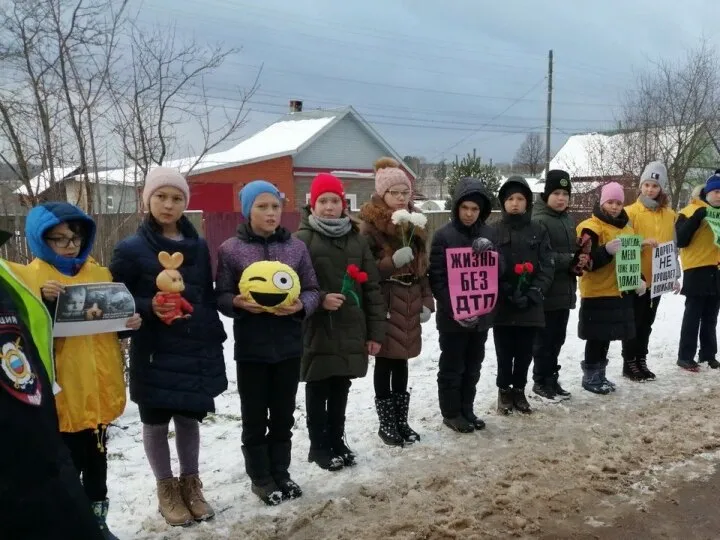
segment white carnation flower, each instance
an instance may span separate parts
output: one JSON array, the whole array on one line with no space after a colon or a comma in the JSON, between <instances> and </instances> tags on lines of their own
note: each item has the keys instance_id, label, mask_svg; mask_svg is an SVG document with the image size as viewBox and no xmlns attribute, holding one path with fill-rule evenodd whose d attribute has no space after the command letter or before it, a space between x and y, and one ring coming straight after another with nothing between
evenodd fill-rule
<instances>
[{"instance_id":1,"label":"white carnation flower","mask_svg":"<svg viewBox=\"0 0 720 540\"><path fill-rule=\"evenodd\" d=\"M394 211L391 217L392 223L396 225L404 223L407 223L411 221L411 213L404 209Z\"/></svg>"},{"instance_id":2,"label":"white carnation flower","mask_svg":"<svg viewBox=\"0 0 720 540\"><path fill-rule=\"evenodd\" d=\"M427 223L427 218L424 214L419 212L415 212L410 214L409 221L415 226L424 229Z\"/></svg>"}]
</instances>

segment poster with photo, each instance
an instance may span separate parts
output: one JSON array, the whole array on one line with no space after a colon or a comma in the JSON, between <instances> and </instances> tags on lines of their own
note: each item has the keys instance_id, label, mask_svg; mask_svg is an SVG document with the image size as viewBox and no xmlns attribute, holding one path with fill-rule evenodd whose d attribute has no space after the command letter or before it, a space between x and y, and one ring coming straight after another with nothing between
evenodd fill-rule
<instances>
[{"instance_id":1,"label":"poster with photo","mask_svg":"<svg viewBox=\"0 0 720 540\"><path fill-rule=\"evenodd\" d=\"M54 329L54 337L66 337L124 331L128 320L135 312L135 303L131 294L125 285L121 283L92 283L89 284L66 285L64 292L59 295L56 305Z\"/></svg>"}]
</instances>

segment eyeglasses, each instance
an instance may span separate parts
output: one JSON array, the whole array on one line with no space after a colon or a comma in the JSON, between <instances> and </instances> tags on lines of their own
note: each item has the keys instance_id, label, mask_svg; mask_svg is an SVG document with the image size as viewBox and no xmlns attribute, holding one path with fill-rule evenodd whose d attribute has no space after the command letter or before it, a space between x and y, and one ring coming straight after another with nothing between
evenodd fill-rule
<instances>
[{"instance_id":1,"label":"eyeglasses","mask_svg":"<svg viewBox=\"0 0 720 540\"><path fill-rule=\"evenodd\" d=\"M57 247L64 248L68 248L71 243L76 247L81 247L84 237L76 235L72 237L61 236L59 237L48 237L47 240L54 243Z\"/></svg>"},{"instance_id":2,"label":"eyeglasses","mask_svg":"<svg viewBox=\"0 0 720 540\"><path fill-rule=\"evenodd\" d=\"M405 199L409 198L411 194L411 192L406 190L404 191L389 190L388 193L393 197L397 199L401 199L399 198Z\"/></svg>"}]
</instances>

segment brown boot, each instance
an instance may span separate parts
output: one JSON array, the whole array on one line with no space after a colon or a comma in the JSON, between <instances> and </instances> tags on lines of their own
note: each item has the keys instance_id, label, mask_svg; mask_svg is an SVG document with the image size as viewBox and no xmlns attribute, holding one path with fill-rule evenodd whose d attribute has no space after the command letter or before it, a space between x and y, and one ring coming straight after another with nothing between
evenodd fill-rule
<instances>
[{"instance_id":1,"label":"brown boot","mask_svg":"<svg viewBox=\"0 0 720 540\"><path fill-rule=\"evenodd\" d=\"M184 502L181 494L179 481L176 477L157 481L157 493L159 504L159 511L169 525L174 526L187 526L194 523L194 518L190 511Z\"/></svg>"},{"instance_id":2,"label":"brown boot","mask_svg":"<svg viewBox=\"0 0 720 540\"><path fill-rule=\"evenodd\" d=\"M190 511L196 521L203 521L208 520L214 517L215 513L211 506L206 501L202 492L203 485L198 475L181 476L179 481L182 498L186 506Z\"/></svg>"}]
</instances>

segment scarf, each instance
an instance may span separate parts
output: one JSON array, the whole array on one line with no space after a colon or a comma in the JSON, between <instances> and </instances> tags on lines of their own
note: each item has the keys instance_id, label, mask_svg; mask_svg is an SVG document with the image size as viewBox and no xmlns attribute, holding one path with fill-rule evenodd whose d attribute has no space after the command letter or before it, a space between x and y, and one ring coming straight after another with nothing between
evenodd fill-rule
<instances>
[{"instance_id":1,"label":"scarf","mask_svg":"<svg viewBox=\"0 0 720 540\"><path fill-rule=\"evenodd\" d=\"M647 196L642 194L638 196L638 201L649 210L657 210L660 205L658 201Z\"/></svg>"},{"instance_id":2,"label":"scarf","mask_svg":"<svg viewBox=\"0 0 720 540\"><path fill-rule=\"evenodd\" d=\"M352 225L350 218L351 217L345 216L335 219L317 217L311 214L308 219L310 227L319 233L332 238L339 238L345 236L351 231Z\"/></svg>"}]
</instances>

